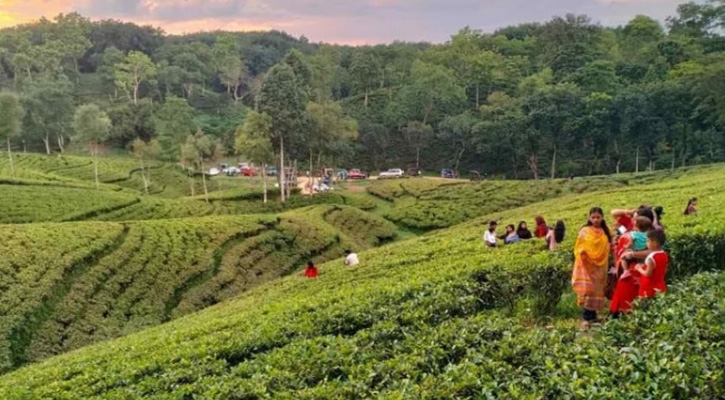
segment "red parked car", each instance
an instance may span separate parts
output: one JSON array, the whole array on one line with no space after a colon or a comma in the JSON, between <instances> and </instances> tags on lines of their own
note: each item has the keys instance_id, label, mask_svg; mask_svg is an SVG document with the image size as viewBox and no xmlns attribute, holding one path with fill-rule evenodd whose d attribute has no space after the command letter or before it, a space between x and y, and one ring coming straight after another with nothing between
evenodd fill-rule
<instances>
[{"instance_id":1,"label":"red parked car","mask_svg":"<svg viewBox=\"0 0 725 400\"><path fill-rule=\"evenodd\" d=\"M254 168L250 167L243 167L241 171L242 176L247 177L253 177L257 175L257 171Z\"/></svg>"},{"instance_id":2,"label":"red parked car","mask_svg":"<svg viewBox=\"0 0 725 400\"><path fill-rule=\"evenodd\" d=\"M368 176L358 169L351 169L348 173L348 179L353 180L363 180L368 178Z\"/></svg>"}]
</instances>

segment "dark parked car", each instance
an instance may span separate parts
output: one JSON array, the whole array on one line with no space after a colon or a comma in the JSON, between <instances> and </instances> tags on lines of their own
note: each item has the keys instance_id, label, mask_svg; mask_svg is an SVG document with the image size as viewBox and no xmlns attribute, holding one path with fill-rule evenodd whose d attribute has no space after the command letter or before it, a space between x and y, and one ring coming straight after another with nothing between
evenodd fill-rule
<instances>
[{"instance_id":1,"label":"dark parked car","mask_svg":"<svg viewBox=\"0 0 725 400\"><path fill-rule=\"evenodd\" d=\"M452 179L456 178L456 175L454 171L450 169L442 169L441 172L441 178L448 179Z\"/></svg>"}]
</instances>

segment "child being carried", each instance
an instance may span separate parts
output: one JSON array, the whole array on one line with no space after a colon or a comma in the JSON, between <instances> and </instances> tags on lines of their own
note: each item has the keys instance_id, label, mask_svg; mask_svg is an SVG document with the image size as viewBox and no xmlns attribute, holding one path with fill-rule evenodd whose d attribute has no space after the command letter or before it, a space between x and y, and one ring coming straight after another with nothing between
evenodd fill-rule
<instances>
[{"instance_id":1,"label":"child being carried","mask_svg":"<svg viewBox=\"0 0 725 400\"><path fill-rule=\"evenodd\" d=\"M647 234L652 228L652 222L648 217L639 216L636 220L636 230L631 232L631 246L629 250L622 255L622 266L626 273L630 273L634 266L638 264L644 263L644 259L638 259L633 257L633 253L639 252L647 250Z\"/></svg>"}]
</instances>

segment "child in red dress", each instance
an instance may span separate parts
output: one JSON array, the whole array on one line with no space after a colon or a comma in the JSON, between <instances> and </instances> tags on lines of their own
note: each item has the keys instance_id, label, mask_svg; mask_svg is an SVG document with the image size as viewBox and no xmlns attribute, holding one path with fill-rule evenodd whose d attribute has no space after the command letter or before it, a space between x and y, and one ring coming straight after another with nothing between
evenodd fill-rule
<instances>
[{"instance_id":1,"label":"child in red dress","mask_svg":"<svg viewBox=\"0 0 725 400\"><path fill-rule=\"evenodd\" d=\"M665 234L660 231L649 231L647 238L647 248L653 252L647 258L644 264L640 264L635 267L637 271L641 274L639 290L638 296L642 298L649 298L653 297L659 292L666 293L666 284L665 277L667 272L669 261L669 255L661 249L665 241Z\"/></svg>"}]
</instances>

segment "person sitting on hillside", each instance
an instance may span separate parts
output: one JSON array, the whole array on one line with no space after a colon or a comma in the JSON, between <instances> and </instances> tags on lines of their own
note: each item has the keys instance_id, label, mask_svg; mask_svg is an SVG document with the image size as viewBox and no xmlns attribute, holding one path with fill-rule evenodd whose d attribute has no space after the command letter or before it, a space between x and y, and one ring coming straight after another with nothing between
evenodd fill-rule
<instances>
[{"instance_id":1,"label":"person sitting on hillside","mask_svg":"<svg viewBox=\"0 0 725 400\"><path fill-rule=\"evenodd\" d=\"M358 255L350 250L345 250L345 256L344 265L347 266L357 266L359 263Z\"/></svg>"},{"instance_id":2,"label":"person sitting on hillside","mask_svg":"<svg viewBox=\"0 0 725 400\"><path fill-rule=\"evenodd\" d=\"M529 231L527 227L527 223L525 221L521 221L518 227L517 232L519 239L523 240L527 240L532 239L532 235L531 231Z\"/></svg>"},{"instance_id":3,"label":"person sitting on hillside","mask_svg":"<svg viewBox=\"0 0 725 400\"><path fill-rule=\"evenodd\" d=\"M536 223L536 227L535 236L538 238L544 238L547 234L549 229L546 223L546 222L542 216L537 216L535 219Z\"/></svg>"},{"instance_id":4,"label":"person sitting on hillside","mask_svg":"<svg viewBox=\"0 0 725 400\"><path fill-rule=\"evenodd\" d=\"M497 239L495 234L497 227L497 221L491 221L489 225L489 229L485 232L483 237L484 245L487 247L495 248L497 244Z\"/></svg>"},{"instance_id":5,"label":"person sitting on hillside","mask_svg":"<svg viewBox=\"0 0 725 400\"><path fill-rule=\"evenodd\" d=\"M311 261L312 260L308 261L307 266L304 273L304 276L311 279L317 278L319 274L317 266Z\"/></svg>"},{"instance_id":6,"label":"person sitting on hillside","mask_svg":"<svg viewBox=\"0 0 725 400\"><path fill-rule=\"evenodd\" d=\"M688 202L684 215L690 215L697 214L698 210L697 211L698 199L696 198L691 198Z\"/></svg>"},{"instance_id":7,"label":"person sitting on hillside","mask_svg":"<svg viewBox=\"0 0 725 400\"><path fill-rule=\"evenodd\" d=\"M669 263L669 257L662 247L667 239L662 231L652 230L647 235L647 247L651 252L643 264L638 264L635 268L641 274L638 296L642 298L650 298L656 296L657 293L662 293L666 292L666 283L665 278Z\"/></svg>"},{"instance_id":8,"label":"person sitting on hillside","mask_svg":"<svg viewBox=\"0 0 725 400\"><path fill-rule=\"evenodd\" d=\"M564 241L566 228L564 221L558 220L554 228L548 228L547 235L546 233L545 239L550 251L556 251L560 243Z\"/></svg>"},{"instance_id":9,"label":"person sitting on hillside","mask_svg":"<svg viewBox=\"0 0 725 400\"><path fill-rule=\"evenodd\" d=\"M505 234L500 237L504 242L505 245L517 243L521 240L517 233L515 229L515 226L511 224L506 227L506 234Z\"/></svg>"}]
</instances>

